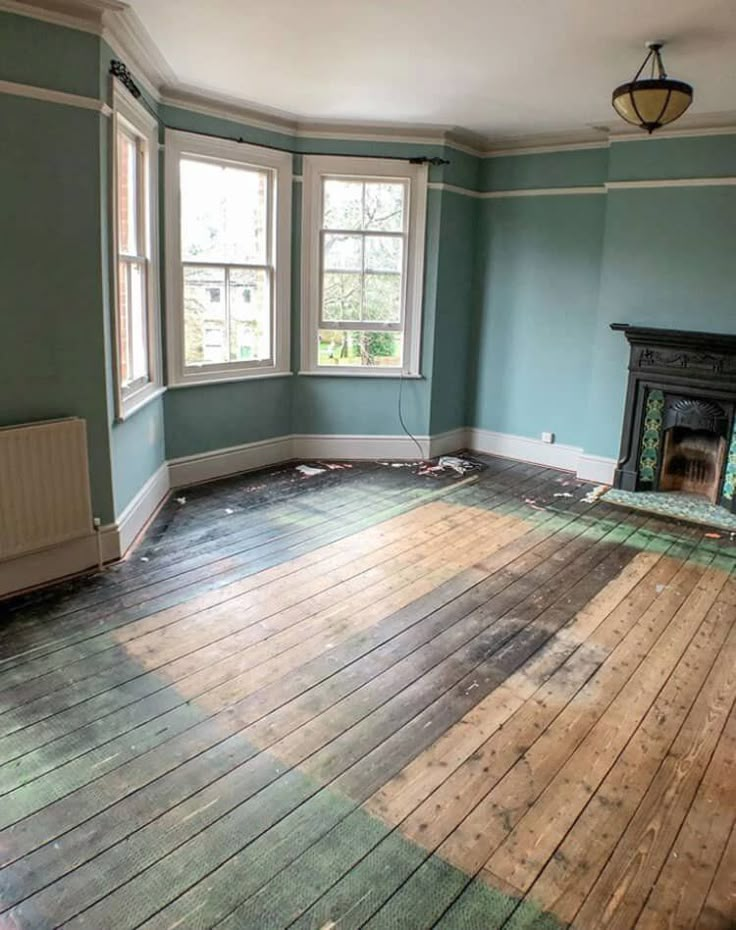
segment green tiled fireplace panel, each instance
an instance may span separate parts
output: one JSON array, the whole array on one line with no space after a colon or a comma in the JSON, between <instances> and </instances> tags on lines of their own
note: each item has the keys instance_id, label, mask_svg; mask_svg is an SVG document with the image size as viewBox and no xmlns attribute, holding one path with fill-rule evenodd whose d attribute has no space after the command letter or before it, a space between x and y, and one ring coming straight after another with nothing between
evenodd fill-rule
<instances>
[{"instance_id":1,"label":"green tiled fireplace panel","mask_svg":"<svg viewBox=\"0 0 736 930\"><path fill-rule=\"evenodd\" d=\"M651 486L655 480L661 447L664 404L664 394L662 390L654 389L649 391L647 395L641 441L641 449L639 463L639 481L644 485Z\"/></svg>"}]
</instances>

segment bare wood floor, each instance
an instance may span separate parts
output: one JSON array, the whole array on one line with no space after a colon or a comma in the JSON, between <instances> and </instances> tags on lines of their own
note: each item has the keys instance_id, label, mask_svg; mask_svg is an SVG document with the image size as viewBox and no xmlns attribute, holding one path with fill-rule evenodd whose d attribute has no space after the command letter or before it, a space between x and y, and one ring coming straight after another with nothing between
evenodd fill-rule
<instances>
[{"instance_id":1,"label":"bare wood floor","mask_svg":"<svg viewBox=\"0 0 736 930\"><path fill-rule=\"evenodd\" d=\"M52 928L280 930L423 930L660 930L724 930L736 926L736 553L730 540L709 538L705 530L585 500L589 488L557 471L490 458L484 472L464 479L416 475L412 469L365 465L302 480L291 467L192 489L169 501L130 560L104 573L5 603L0 628L0 929Z\"/></svg>"}]
</instances>

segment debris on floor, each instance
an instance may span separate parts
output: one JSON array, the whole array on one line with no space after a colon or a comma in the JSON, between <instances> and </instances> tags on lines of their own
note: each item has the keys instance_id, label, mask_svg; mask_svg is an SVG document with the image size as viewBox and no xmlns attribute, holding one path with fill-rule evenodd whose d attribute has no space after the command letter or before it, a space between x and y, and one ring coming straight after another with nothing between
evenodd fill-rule
<instances>
[{"instance_id":1,"label":"debris on floor","mask_svg":"<svg viewBox=\"0 0 736 930\"><path fill-rule=\"evenodd\" d=\"M706 538L715 539L721 539L722 537L720 533L713 532L709 532L704 534Z\"/></svg>"},{"instance_id":2,"label":"debris on floor","mask_svg":"<svg viewBox=\"0 0 736 930\"><path fill-rule=\"evenodd\" d=\"M536 500L531 498L525 498L523 502L530 506L534 509L540 510L544 510L544 507L540 506Z\"/></svg>"},{"instance_id":3,"label":"debris on floor","mask_svg":"<svg viewBox=\"0 0 736 930\"><path fill-rule=\"evenodd\" d=\"M558 498L572 498L575 496L570 492L555 492L554 494L553 492L553 497Z\"/></svg>"},{"instance_id":4,"label":"debris on floor","mask_svg":"<svg viewBox=\"0 0 736 930\"><path fill-rule=\"evenodd\" d=\"M443 468L448 468L452 469L461 475L477 467L476 463L464 458L453 456L440 456L438 465Z\"/></svg>"},{"instance_id":5,"label":"debris on floor","mask_svg":"<svg viewBox=\"0 0 736 930\"><path fill-rule=\"evenodd\" d=\"M433 475L445 470L444 467L438 464L432 465L426 463L422 464L417 472L417 474L421 476L428 475Z\"/></svg>"},{"instance_id":6,"label":"debris on floor","mask_svg":"<svg viewBox=\"0 0 736 930\"><path fill-rule=\"evenodd\" d=\"M176 497L176 502L181 505L185 505L187 501L186 497Z\"/></svg>"},{"instance_id":7,"label":"debris on floor","mask_svg":"<svg viewBox=\"0 0 736 930\"><path fill-rule=\"evenodd\" d=\"M351 469L353 466L347 463L327 463L319 462L320 466L324 468L330 470L336 470Z\"/></svg>"},{"instance_id":8,"label":"debris on floor","mask_svg":"<svg viewBox=\"0 0 736 930\"><path fill-rule=\"evenodd\" d=\"M296 466L296 471L300 472L304 477L312 477L324 473L326 469L303 464Z\"/></svg>"},{"instance_id":9,"label":"debris on floor","mask_svg":"<svg viewBox=\"0 0 736 930\"><path fill-rule=\"evenodd\" d=\"M439 477L449 469L462 476L469 472L481 468L480 464L472 460L456 456L448 456L440 456L435 464L431 464L431 460L421 463L415 463L420 465L417 474L421 476L428 475L435 477Z\"/></svg>"},{"instance_id":10,"label":"debris on floor","mask_svg":"<svg viewBox=\"0 0 736 930\"><path fill-rule=\"evenodd\" d=\"M605 485L599 485L587 493L582 500L586 503L596 503L609 489L609 487Z\"/></svg>"}]
</instances>

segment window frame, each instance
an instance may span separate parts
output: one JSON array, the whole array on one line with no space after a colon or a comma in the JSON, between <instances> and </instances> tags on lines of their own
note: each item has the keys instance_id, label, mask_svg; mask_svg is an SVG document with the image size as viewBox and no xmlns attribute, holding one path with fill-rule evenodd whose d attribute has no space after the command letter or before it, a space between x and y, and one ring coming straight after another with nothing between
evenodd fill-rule
<instances>
[{"instance_id":1,"label":"window frame","mask_svg":"<svg viewBox=\"0 0 736 930\"><path fill-rule=\"evenodd\" d=\"M291 374L290 343L292 184L292 154L278 150L172 130L165 130L166 163L165 219L166 231L166 332L168 382L171 387L241 380ZM180 161L187 157L216 164L228 164L268 171L270 176L267 199L271 226L267 254L267 268L271 268L271 333L272 358L268 360L238 361L187 366L185 362L185 337L183 267L188 265L224 268L226 281L231 269L248 269L262 266L223 262L192 262L183 260L181 250Z\"/></svg>"},{"instance_id":2,"label":"window frame","mask_svg":"<svg viewBox=\"0 0 736 930\"><path fill-rule=\"evenodd\" d=\"M378 159L320 155L303 157L302 252L301 284L302 290L302 315L301 374L341 377L376 377L381 378L420 377L428 171L426 165L413 165L404 159ZM343 324L329 327L334 329L398 332L402 334L403 366L396 367L340 365L333 367L319 365L317 333L321 326L322 242L325 232L322 221L323 180L331 178L362 181L389 179L406 182L408 193L407 229L401 233L404 242L401 323ZM364 230L355 232L365 237Z\"/></svg>"},{"instance_id":3,"label":"window frame","mask_svg":"<svg viewBox=\"0 0 736 930\"><path fill-rule=\"evenodd\" d=\"M112 92L113 108L111 123L111 267L113 334L113 360L115 420L121 422L164 390L162 372L158 230L159 177L158 166L158 121L115 83ZM122 385L120 310L120 261L142 266L145 278L144 291L146 302L145 312L147 336L148 375L126 386ZM123 255L120 250L119 232L118 177L118 133L122 133L136 144L137 172L143 183L137 184L136 205L139 246L137 255Z\"/></svg>"}]
</instances>

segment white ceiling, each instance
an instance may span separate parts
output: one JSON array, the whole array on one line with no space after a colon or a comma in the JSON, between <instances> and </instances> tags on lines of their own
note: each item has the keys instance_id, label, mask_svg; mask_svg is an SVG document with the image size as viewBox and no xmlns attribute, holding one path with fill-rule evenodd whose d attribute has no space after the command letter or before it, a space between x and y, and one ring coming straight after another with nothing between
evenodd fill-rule
<instances>
[{"instance_id":1,"label":"white ceiling","mask_svg":"<svg viewBox=\"0 0 736 930\"><path fill-rule=\"evenodd\" d=\"M175 85L235 99L244 105L274 110L305 120L385 122L457 127L495 143L554 134L582 134L597 126L619 127L609 101L613 86L631 78L644 57L646 39L665 39L664 62L671 76L692 82L696 91L690 121L705 125L736 118L736 0L410 0L128 0L172 71Z\"/></svg>"}]
</instances>

